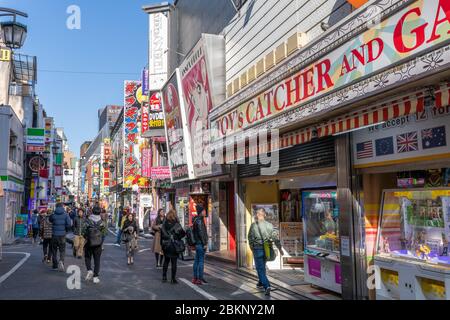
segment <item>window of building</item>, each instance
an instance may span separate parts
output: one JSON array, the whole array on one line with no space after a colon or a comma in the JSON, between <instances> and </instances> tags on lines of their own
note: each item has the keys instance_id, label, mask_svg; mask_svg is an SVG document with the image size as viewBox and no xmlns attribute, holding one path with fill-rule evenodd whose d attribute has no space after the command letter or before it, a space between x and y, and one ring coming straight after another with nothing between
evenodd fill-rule
<instances>
[{"instance_id":1,"label":"window of building","mask_svg":"<svg viewBox=\"0 0 450 320\"><path fill-rule=\"evenodd\" d=\"M17 136L13 133L15 132L10 131L10 135L9 152L9 160L12 162L16 163L17 161Z\"/></svg>"}]
</instances>

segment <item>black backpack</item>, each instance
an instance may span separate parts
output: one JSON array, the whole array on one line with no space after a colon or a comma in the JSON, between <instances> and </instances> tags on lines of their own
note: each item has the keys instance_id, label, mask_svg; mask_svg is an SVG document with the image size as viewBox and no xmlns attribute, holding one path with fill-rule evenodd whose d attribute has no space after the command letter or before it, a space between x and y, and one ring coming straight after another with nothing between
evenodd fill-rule
<instances>
[{"instance_id":1,"label":"black backpack","mask_svg":"<svg viewBox=\"0 0 450 320\"><path fill-rule=\"evenodd\" d=\"M186 229L186 240L188 245L191 246L195 246L196 244L196 243L192 228L188 227Z\"/></svg>"},{"instance_id":2,"label":"black backpack","mask_svg":"<svg viewBox=\"0 0 450 320\"><path fill-rule=\"evenodd\" d=\"M91 221L93 220L88 219L88 228L87 237L88 245L92 247L98 246L102 245L103 241L103 234L101 230L101 229L103 222L101 220L97 222Z\"/></svg>"}]
</instances>

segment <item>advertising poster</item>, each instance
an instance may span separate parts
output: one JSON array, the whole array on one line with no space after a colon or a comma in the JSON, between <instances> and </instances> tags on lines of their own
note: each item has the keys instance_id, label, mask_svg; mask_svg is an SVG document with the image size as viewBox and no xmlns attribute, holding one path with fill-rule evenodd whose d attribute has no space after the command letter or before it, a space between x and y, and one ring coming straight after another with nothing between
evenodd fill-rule
<instances>
[{"instance_id":1,"label":"advertising poster","mask_svg":"<svg viewBox=\"0 0 450 320\"><path fill-rule=\"evenodd\" d=\"M183 97L185 104L185 109L189 136L186 138L190 140L192 147L192 159L194 166L194 173L196 177L208 175L212 173L209 145L208 119L208 115L212 107L212 97L210 87L203 38L194 48L180 67L180 71L183 91Z\"/></svg>"},{"instance_id":2,"label":"advertising poster","mask_svg":"<svg viewBox=\"0 0 450 320\"><path fill-rule=\"evenodd\" d=\"M286 257L296 257L303 254L303 224L300 222L281 222L280 225L280 241Z\"/></svg>"},{"instance_id":3,"label":"advertising poster","mask_svg":"<svg viewBox=\"0 0 450 320\"><path fill-rule=\"evenodd\" d=\"M159 92L155 92L150 95L149 104L149 115L148 128L151 129L164 129L164 116L162 108L161 97L160 93Z\"/></svg>"},{"instance_id":4,"label":"advertising poster","mask_svg":"<svg viewBox=\"0 0 450 320\"><path fill-rule=\"evenodd\" d=\"M142 85L140 81L125 81L124 100L124 133L125 137L124 142L124 188L131 188L134 186L144 187L148 186L148 179L142 177L141 168L141 148L142 141L140 133L140 115L143 102L146 98L146 96L142 95Z\"/></svg>"},{"instance_id":5,"label":"advertising poster","mask_svg":"<svg viewBox=\"0 0 450 320\"><path fill-rule=\"evenodd\" d=\"M187 156L186 136L183 124L183 118L182 102L180 99L178 83L178 70L171 77L162 90L164 118L165 124L169 158L169 165L171 172L171 178L172 182L177 182L186 180L190 178L189 166Z\"/></svg>"},{"instance_id":6,"label":"advertising poster","mask_svg":"<svg viewBox=\"0 0 450 320\"><path fill-rule=\"evenodd\" d=\"M143 149L142 150L142 176L146 178L150 178L151 176L152 157L152 153L150 148L145 148Z\"/></svg>"}]
</instances>

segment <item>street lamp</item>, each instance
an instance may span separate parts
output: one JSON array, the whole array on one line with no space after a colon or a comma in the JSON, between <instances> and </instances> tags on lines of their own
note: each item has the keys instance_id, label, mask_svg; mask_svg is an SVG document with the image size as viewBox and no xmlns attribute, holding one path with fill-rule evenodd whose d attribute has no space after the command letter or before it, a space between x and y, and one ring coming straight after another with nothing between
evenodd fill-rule
<instances>
[{"instance_id":1,"label":"street lamp","mask_svg":"<svg viewBox=\"0 0 450 320\"><path fill-rule=\"evenodd\" d=\"M2 32L2 37L5 44L8 48L13 49L18 49L22 47L26 39L27 33L27 26L16 21L16 16L29 17L26 13L12 9L4 8L0 8L0 17L9 16L7 17L12 17L12 21L1 22L0 24Z\"/></svg>"}]
</instances>

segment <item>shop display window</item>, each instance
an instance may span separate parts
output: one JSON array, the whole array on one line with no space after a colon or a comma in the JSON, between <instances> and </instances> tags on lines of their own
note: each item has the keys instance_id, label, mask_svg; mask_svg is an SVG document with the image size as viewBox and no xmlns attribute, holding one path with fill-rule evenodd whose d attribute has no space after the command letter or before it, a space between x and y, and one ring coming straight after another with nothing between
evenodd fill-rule
<instances>
[{"instance_id":1,"label":"shop display window","mask_svg":"<svg viewBox=\"0 0 450 320\"><path fill-rule=\"evenodd\" d=\"M339 245L339 211L336 199L336 191L326 191L319 190L315 191L306 191L302 193L304 234L305 236L305 248L309 250L316 251L316 250L339 254L340 249Z\"/></svg>"},{"instance_id":2,"label":"shop display window","mask_svg":"<svg viewBox=\"0 0 450 320\"><path fill-rule=\"evenodd\" d=\"M379 254L418 260L429 263L450 265L450 260L448 256L448 245L450 238L450 188L432 188L428 189L414 189L384 190L382 208L377 248Z\"/></svg>"}]
</instances>

